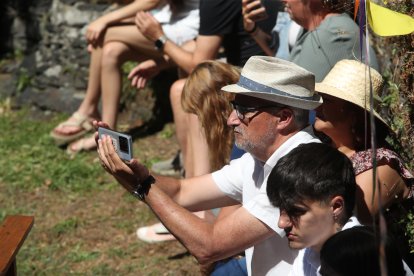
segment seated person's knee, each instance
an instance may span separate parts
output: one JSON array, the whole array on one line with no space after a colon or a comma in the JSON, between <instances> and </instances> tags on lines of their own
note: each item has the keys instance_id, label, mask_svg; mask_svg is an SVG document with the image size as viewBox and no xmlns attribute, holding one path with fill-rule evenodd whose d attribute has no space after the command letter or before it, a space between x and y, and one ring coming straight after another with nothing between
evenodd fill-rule
<instances>
[{"instance_id":1,"label":"seated person's knee","mask_svg":"<svg viewBox=\"0 0 414 276\"><path fill-rule=\"evenodd\" d=\"M110 42L104 45L102 52L102 66L106 63L110 63L114 61L116 62L124 51L127 50L127 46L121 42Z\"/></svg>"},{"instance_id":2,"label":"seated person's knee","mask_svg":"<svg viewBox=\"0 0 414 276\"><path fill-rule=\"evenodd\" d=\"M180 102L181 100L181 96L186 79L179 79L173 83L170 89L170 98L171 102Z\"/></svg>"}]
</instances>

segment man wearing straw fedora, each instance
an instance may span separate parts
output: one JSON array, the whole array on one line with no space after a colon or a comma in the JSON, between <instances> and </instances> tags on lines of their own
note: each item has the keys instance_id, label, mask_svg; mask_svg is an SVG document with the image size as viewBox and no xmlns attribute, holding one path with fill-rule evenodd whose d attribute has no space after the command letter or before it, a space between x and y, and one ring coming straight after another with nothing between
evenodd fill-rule
<instances>
[{"instance_id":1,"label":"man wearing straw fedora","mask_svg":"<svg viewBox=\"0 0 414 276\"><path fill-rule=\"evenodd\" d=\"M111 139L107 137L97 140L99 156L103 167L118 180L123 187L146 203L170 231L197 259L202 264L208 264L231 256L245 250L247 266L249 275L287 275L291 269L291 265L297 254L294 250L289 249L284 238L284 231L277 226L279 210L270 205L266 192L266 180L271 170L280 158L300 144L319 141L313 134L308 122L308 111L319 106L323 100L314 92L314 75L302 68L290 62L271 57L254 56L249 59L243 69L239 83L222 87L223 91L236 94L232 104L234 108L226 123L234 130L236 145L247 152L241 158L234 160L228 165L213 173L198 177L185 179L176 179L159 176L151 176L147 168L134 159L127 165L115 154ZM212 223L208 223L195 216L191 212L233 205L242 203L242 207L233 213ZM101 122L95 122L95 127L106 125Z\"/></svg>"}]
</instances>

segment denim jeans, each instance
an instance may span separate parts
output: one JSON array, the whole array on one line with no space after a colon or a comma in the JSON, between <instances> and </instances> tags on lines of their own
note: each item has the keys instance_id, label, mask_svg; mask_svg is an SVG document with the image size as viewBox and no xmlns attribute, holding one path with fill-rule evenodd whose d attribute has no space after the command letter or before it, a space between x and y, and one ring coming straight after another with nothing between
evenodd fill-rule
<instances>
[{"instance_id":1,"label":"denim jeans","mask_svg":"<svg viewBox=\"0 0 414 276\"><path fill-rule=\"evenodd\" d=\"M214 270L211 274L211 276L246 276L248 275L247 270L246 261L245 257L241 258L233 258L226 262L222 261L217 262L217 263Z\"/></svg>"},{"instance_id":2,"label":"denim jeans","mask_svg":"<svg viewBox=\"0 0 414 276\"><path fill-rule=\"evenodd\" d=\"M276 53L276 57L286 60L288 60L290 54L288 36L289 38L289 29L291 22L290 15L286 12L278 12L276 24L273 30L272 31L277 33L279 37L279 45L278 49Z\"/></svg>"}]
</instances>

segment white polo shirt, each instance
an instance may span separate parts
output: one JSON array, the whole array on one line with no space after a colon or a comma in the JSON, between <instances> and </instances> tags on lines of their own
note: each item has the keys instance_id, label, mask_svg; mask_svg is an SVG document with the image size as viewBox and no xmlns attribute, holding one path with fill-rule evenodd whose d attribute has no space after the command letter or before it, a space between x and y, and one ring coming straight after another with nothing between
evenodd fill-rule
<instances>
[{"instance_id":1,"label":"white polo shirt","mask_svg":"<svg viewBox=\"0 0 414 276\"><path fill-rule=\"evenodd\" d=\"M266 192L267 179L272 169L279 159L301 144L315 142L321 142L314 136L311 125L296 134L283 143L264 164L248 153L244 154L241 158L234 160L228 165L217 171L212 174L214 180L216 184L225 194L242 203L243 207L250 213L271 228L278 234L267 239L246 250L246 258L248 273L250 275L288 275L291 269L292 264L298 253L296 250L291 250L288 246L288 241L284 239L285 231L277 226L279 217L279 209L272 206L269 201Z\"/></svg>"}]
</instances>

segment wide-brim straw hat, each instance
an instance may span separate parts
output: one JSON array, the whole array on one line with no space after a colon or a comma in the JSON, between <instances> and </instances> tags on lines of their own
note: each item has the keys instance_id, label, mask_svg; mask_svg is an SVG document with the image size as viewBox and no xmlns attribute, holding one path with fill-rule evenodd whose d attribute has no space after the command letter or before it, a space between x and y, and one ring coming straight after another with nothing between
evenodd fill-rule
<instances>
[{"instance_id":1,"label":"wide-brim straw hat","mask_svg":"<svg viewBox=\"0 0 414 276\"><path fill-rule=\"evenodd\" d=\"M261 56L252 56L246 63L242 70L240 79L237 84L228 85L222 88L222 91L245 95L262 99L280 104L307 110L316 109L322 102L322 98L314 92L315 78L312 73L291 62L277 58Z\"/></svg>"},{"instance_id":2,"label":"wide-brim straw hat","mask_svg":"<svg viewBox=\"0 0 414 276\"><path fill-rule=\"evenodd\" d=\"M371 111L370 96L370 81L372 84L372 90L375 96L378 94L382 88L383 82L382 76L374 69L356 60L341 60L335 65L323 80L323 81L315 84L315 89L318 93L332 96L346 101L356 105L368 111ZM388 126L385 120L373 109L373 113L375 117Z\"/></svg>"}]
</instances>

